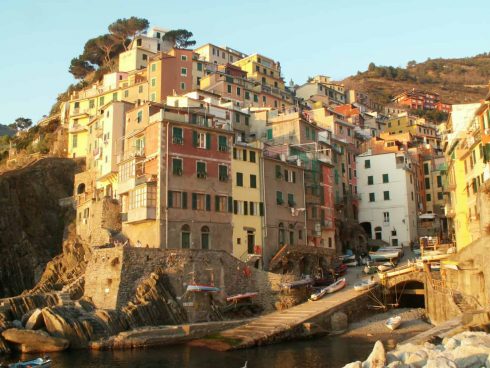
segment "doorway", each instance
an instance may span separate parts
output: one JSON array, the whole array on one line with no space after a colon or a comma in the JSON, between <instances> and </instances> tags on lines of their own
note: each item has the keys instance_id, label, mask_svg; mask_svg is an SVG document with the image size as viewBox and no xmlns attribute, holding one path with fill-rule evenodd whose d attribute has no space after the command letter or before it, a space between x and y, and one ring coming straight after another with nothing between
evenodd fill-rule
<instances>
[{"instance_id":1,"label":"doorway","mask_svg":"<svg viewBox=\"0 0 490 368\"><path fill-rule=\"evenodd\" d=\"M255 240L255 235L253 231L249 230L247 232L247 248L248 254L254 254Z\"/></svg>"}]
</instances>

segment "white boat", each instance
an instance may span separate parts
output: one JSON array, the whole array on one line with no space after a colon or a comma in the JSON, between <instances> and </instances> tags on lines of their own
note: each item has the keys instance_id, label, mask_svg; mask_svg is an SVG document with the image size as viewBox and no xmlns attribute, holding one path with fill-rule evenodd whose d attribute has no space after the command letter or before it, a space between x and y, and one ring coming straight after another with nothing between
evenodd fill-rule
<instances>
[{"instance_id":1,"label":"white boat","mask_svg":"<svg viewBox=\"0 0 490 368\"><path fill-rule=\"evenodd\" d=\"M354 261L344 262L345 265L349 267L356 267L358 263L355 259Z\"/></svg>"},{"instance_id":2,"label":"white boat","mask_svg":"<svg viewBox=\"0 0 490 368\"><path fill-rule=\"evenodd\" d=\"M8 367L11 368L20 368L35 367L39 367L46 368L51 367L51 359L47 357L43 358L40 357L32 360L15 363L9 364Z\"/></svg>"},{"instance_id":3,"label":"white boat","mask_svg":"<svg viewBox=\"0 0 490 368\"><path fill-rule=\"evenodd\" d=\"M394 268L394 264L390 262L387 262L377 266L378 271L383 272Z\"/></svg>"},{"instance_id":4,"label":"white boat","mask_svg":"<svg viewBox=\"0 0 490 368\"><path fill-rule=\"evenodd\" d=\"M193 292L217 292L221 289L210 285L203 285L193 284L189 284L186 289L186 291Z\"/></svg>"},{"instance_id":5,"label":"white boat","mask_svg":"<svg viewBox=\"0 0 490 368\"><path fill-rule=\"evenodd\" d=\"M382 252L370 252L369 255L372 261L384 261L393 260L399 258L399 252L397 251L384 251Z\"/></svg>"},{"instance_id":6,"label":"white boat","mask_svg":"<svg viewBox=\"0 0 490 368\"><path fill-rule=\"evenodd\" d=\"M351 255L343 255L341 256L342 260L343 263L347 263L353 261L355 261L355 255L353 254Z\"/></svg>"},{"instance_id":7,"label":"white boat","mask_svg":"<svg viewBox=\"0 0 490 368\"><path fill-rule=\"evenodd\" d=\"M328 294L333 293L343 288L346 284L346 280L345 278L341 278L334 283L328 286L321 289L317 292L316 292L312 294L311 293L310 300L315 301L321 299L324 295Z\"/></svg>"},{"instance_id":8,"label":"white boat","mask_svg":"<svg viewBox=\"0 0 490 368\"><path fill-rule=\"evenodd\" d=\"M363 291L368 290L375 286L377 283L377 281L373 280L365 280L358 283L357 282L354 286L354 290L359 291Z\"/></svg>"},{"instance_id":9,"label":"white boat","mask_svg":"<svg viewBox=\"0 0 490 368\"><path fill-rule=\"evenodd\" d=\"M402 316L395 316L390 318L385 322L385 326L392 331L396 329L400 326L402 318L400 317Z\"/></svg>"},{"instance_id":10,"label":"white boat","mask_svg":"<svg viewBox=\"0 0 490 368\"><path fill-rule=\"evenodd\" d=\"M380 252L378 253L385 252L397 252L400 258L401 257L404 255L404 250L402 246L386 246L388 247L383 247L378 249L376 252Z\"/></svg>"},{"instance_id":11,"label":"white boat","mask_svg":"<svg viewBox=\"0 0 490 368\"><path fill-rule=\"evenodd\" d=\"M284 289L288 289L286 290L293 289L303 287L313 283L313 279L308 275L307 276L299 280L290 282L282 283L281 286Z\"/></svg>"}]
</instances>

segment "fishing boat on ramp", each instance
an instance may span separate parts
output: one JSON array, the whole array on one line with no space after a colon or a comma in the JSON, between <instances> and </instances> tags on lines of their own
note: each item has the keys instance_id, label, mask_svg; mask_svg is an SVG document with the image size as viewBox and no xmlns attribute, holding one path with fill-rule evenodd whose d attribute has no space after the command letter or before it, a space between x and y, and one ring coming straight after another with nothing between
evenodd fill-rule
<instances>
[{"instance_id":1,"label":"fishing boat on ramp","mask_svg":"<svg viewBox=\"0 0 490 368\"><path fill-rule=\"evenodd\" d=\"M354 285L354 290L359 291L363 291L368 290L374 287L378 284L378 282L374 280L364 280Z\"/></svg>"},{"instance_id":2,"label":"fishing boat on ramp","mask_svg":"<svg viewBox=\"0 0 490 368\"><path fill-rule=\"evenodd\" d=\"M402 319L401 316L393 316L395 317L387 318L389 319L385 322L385 326L389 329L393 331L399 327L401 323Z\"/></svg>"},{"instance_id":3,"label":"fishing boat on ramp","mask_svg":"<svg viewBox=\"0 0 490 368\"><path fill-rule=\"evenodd\" d=\"M225 299L229 302L237 302L240 300L245 299L249 299L257 296L258 294L258 292L245 292L247 293L243 293L230 296Z\"/></svg>"},{"instance_id":4,"label":"fishing boat on ramp","mask_svg":"<svg viewBox=\"0 0 490 368\"><path fill-rule=\"evenodd\" d=\"M319 300L324 296L327 294L333 293L345 287L347 283L345 278L341 278L334 283L329 286L322 288L318 291L310 295L310 300L315 301Z\"/></svg>"},{"instance_id":5,"label":"fishing boat on ramp","mask_svg":"<svg viewBox=\"0 0 490 368\"><path fill-rule=\"evenodd\" d=\"M299 280L290 282L282 283L281 286L282 289L291 290L289 289L294 289L306 286L311 284L312 282L313 284L313 280L308 274L307 276Z\"/></svg>"},{"instance_id":6,"label":"fishing boat on ramp","mask_svg":"<svg viewBox=\"0 0 490 368\"><path fill-rule=\"evenodd\" d=\"M189 284L186 289L187 292L219 292L220 290L220 288L212 286L213 285L205 285L193 284Z\"/></svg>"}]
</instances>

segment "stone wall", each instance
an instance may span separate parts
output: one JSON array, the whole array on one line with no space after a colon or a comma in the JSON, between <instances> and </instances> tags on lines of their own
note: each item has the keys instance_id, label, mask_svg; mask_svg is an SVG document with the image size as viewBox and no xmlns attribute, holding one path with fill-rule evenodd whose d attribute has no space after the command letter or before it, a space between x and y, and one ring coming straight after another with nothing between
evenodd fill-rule
<instances>
[{"instance_id":1,"label":"stone wall","mask_svg":"<svg viewBox=\"0 0 490 368\"><path fill-rule=\"evenodd\" d=\"M122 307L131 301L139 284L150 274L158 269L163 269L167 278L169 291L185 308L190 321L204 319L195 312L201 309L210 312L202 303L221 303L227 296L256 290L260 294L254 301L266 311L273 310L280 299L280 283L294 280L294 276L288 275L278 275L251 268L244 263L223 251L184 249L167 250L148 248L118 248L95 250L87 268L85 278L85 296L90 297L98 308L115 309ZM186 293L186 286L193 283L206 285L213 284L221 289L220 293L212 294Z\"/></svg>"},{"instance_id":2,"label":"stone wall","mask_svg":"<svg viewBox=\"0 0 490 368\"><path fill-rule=\"evenodd\" d=\"M110 242L111 235L121 232L120 206L118 201L108 197L103 197L99 199L96 198L85 201L77 206L77 235L84 241L94 245L102 245Z\"/></svg>"}]
</instances>

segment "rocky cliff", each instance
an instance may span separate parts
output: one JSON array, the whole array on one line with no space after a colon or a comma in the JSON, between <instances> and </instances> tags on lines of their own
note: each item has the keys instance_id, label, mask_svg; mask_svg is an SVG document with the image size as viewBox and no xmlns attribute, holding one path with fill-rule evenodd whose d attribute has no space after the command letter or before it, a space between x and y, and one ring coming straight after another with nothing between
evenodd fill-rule
<instances>
[{"instance_id":1,"label":"rocky cliff","mask_svg":"<svg viewBox=\"0 0 490 368\"><path fill-rule=\"evenodd\" d=\"M73 215L73 209L59 206L59 199L72 195L74 175L78 169L75 161L69 159L55 158L48 158L39 161L27 167L0 175L0 297L5 297L17 295L28 289L32 288L39 280L48 262L54 257L61 253L64 230L66 224Z\"/></svg>"}]
</instances>

